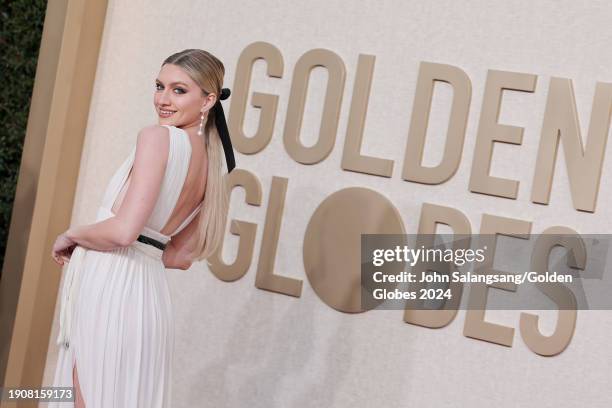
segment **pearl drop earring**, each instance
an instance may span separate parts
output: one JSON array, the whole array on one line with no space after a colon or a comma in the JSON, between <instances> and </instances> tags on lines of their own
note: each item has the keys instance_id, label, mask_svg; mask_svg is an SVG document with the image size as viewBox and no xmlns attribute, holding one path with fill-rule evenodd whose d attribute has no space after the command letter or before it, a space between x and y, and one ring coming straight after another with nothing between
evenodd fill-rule
<instances>
[{"instance_id":1,"label":"pearl drop earring","mask_svg":"<svg viewBox=\"0 0 612 408\"><path fill-rule=\"evenodd\" d=\"M198 132L196 133L200 136L204 135L203 134L204 115L202 112L201 116L201 120Z\"/></svg>"}]
</instances>

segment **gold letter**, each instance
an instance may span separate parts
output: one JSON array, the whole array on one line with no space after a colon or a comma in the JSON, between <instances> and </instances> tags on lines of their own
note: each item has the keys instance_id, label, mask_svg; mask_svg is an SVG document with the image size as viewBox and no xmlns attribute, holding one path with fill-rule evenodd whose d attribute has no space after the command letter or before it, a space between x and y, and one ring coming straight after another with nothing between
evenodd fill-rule
<instances>
[{"instance_id":1,"label":"gold letter","mask_svg":"<svg viewBox=\"0 0 612 408\"><path fill-rule=\"evenodd\" d=\"M328 197L317 207L308 224L304 237L303 250L304 268L309 281L314 291L323 302L337 310L350 313L361 313L374 307L368 307L370 302L362 302L362 269L361 242L362 234L405 234L403 222L399 213L393 204L383 195L370 189L359 187L350 187L335 192ZM400 270L404 266L398 262L395 266Z\"/></svg>"},{"instance_id":2,"label":"gold letter","mask_svg":"<svg viewBox=\"0 0 612 408\"><path fill-rule=\"evenodd\" d=\"M500 142L518 145L522 144L523 128L514 126L498 124L498 120L503 90L509 90L531 92L535 90L537 75L490 70L488 72L476 142L469 186L470 191L480 193L509 198L516 200L519 183L518 181L490 176L490 171L494 142Z\"/></svg>"},{"instance_id":3,"label":"gold letter","mask_svg":"<svg viewBox=\"0 0 612 408\"><path fill-rule=\"evenodd\" d=\"M561 353L569 344L573 335L577 316L576 307L576 299L573 293L562 283L539 283L535 285L559 306L559 316L557 325L553 334L549 336L542 335L538 328L538 316L530 313L520 313L520 329L521 335L528 347L536 353L545 356L552 356ZM552 227L547 229L538 238L535 243L531 261L531 270L543 273L548 270L549 257L550 253L555 246L560 245L572 251L572 256L567 257L569 265L573 268L585 269L586 261L586 250L584 242L575 230L565 227Z\"/></svg>"},{"instance_id":4,"label":"gold letter","mask_svg":"<svg viewBox=\"0 0 612 408\"><path fill-rule=\"evenodd\" d=\"M238 151L244 154L254 154L266 147L272 137L277 110L278 96L264 93L254 92L251 103L253 107L260 108L261 112L258 129L253 137L247 137L243 130L246 106L253 65L257 59L264 59L267 63L267 74L272 77L282 78L283 69L283 60L280 51L271 44L264 42L255 42L244 49L239 58L232 92L231 103L228 121L228 128L230 132L233 145Z\"/></svg>"},{"instance_id":5,"label":"gold letter","mask_svg":"<svg viewBox=\"0 0 612 408\"><path fill-rule=\"evenodd\" d=\"M266 215L264 228L255 284L257 288L276 292L297 297L301 297L302 280L274 274L274 265L282 218L288 179L274 176L272 179L272 183Z\"/></svg>"},{"instance_id":6,"label":"gold letter","mask_svg":"<svg viewBox=\"0 0 612 408\"><path fill-rule=\"evenodd\" d=\"M514 328L487 322L485 318L488 288L491 287L516 292L516 284L509 282L507 283L496 283L489 285L482 283L471 283L468 306L464 328L464 335L470 337L506 346L511 347L513 342ZM492 269L497 241L497 235L528 239L531 229L531 222L526 221L483 214L480 233L489 235L486 240L485 258L482 265L483 274L505 273L505 272Z\"/></svg>"},{"instance_id":7,"label":"gold letter","mask_svg":"<svg viewBox=\"0 0 612 408\"><path fill-rule=\"evenodd\" d=\"M421 62L414 101L413 110L406 149L403 170L403 179L428 184L440 184L451 178L456 171L461 159L471 96L471 83L466 73L459 68L449 65L425 62ZM454 92L447 134L447 138L441 163L434 167L422 167L422 162L432 97L435 81L448 82L453 88Z\"/></svg>"},{"instance_id":8,"label":"gold letter","mask_svg":"<svg viewBox=\"0 0 612 408\"><path fill-rule=\"evenodd\" d=\"M423 203L418 230L418 238L416 247L420 248L422 244L427 248L433 248L437 225L442 224L447 225L453 229L454 250L461 248L466 249L470 247L470 241L471 227L469 221L463 213L456 209L427 203ZM463 285L462 283L453 282L449 284L453 298L447 302L443 310L419 310L424 302L416 300L407 302L408 307L405 311L404 318L405 322L431 328L440 328L449 324L455 317L461 300ZM435 270L441 273L449 273L449 267L448 262L435 269L429 264L417 262L412 270L419 274L427 270ZM428 285L417 281L410 284L410 290L417 292Z\"/></svg>"},{"instance_id":9,"label":"gold letter","mask_svg":"<svg viewBox=\"0 0 612 408\"><path fill-rule=\"evenodd\" d=\"M361 154L361 148L363 137L364 126L366 117L374 66L375 56L359 54L359 57L353 92L342 160L342 168L346 170L387 177L391 177L393 168L393 161L364 155Z\"/></svg>"},{"instance_id":10,"label":"gold letter","mask_svg":"<svg viewBox=\"0 0 612 408\"><path fill-rule=\"evenodd\" d=\"M551 78L548 98L536 164L532 194L532 202L545 204L549 202L559 140L563 141L566 165L574 209L594 213L600 184L603 159L607 142L612 104L612 84L598 82L595 91L586 148L583 146L571 79Z\"/></svg>"},{"instance_id":11,"label":"gold letter","mask_svg":"<svg viewBox=\"0 0 612 408\"><path fill-rule=\"evenodd\" d=\"M246 274L251 263L257 225L253 223L243 221L233 220L230 225L230 233L240 237L236 259L232 264L228 265L223 262L223 242L219 247L216 252L209 257L209 268L218 278L224 281L233 281L239 279ZM237 168L226 176L226 181L230 195L236 186L241 186L245 189L246 195L246 201L249 205L260 206L262 192L261 185L257 177L252 173L243 169Z\"/></svg>"},{"instance_id":12,"label":"gold letter","mask_svg":"<svg viewBox=\"0 0 612 408\"><path fill-rule=\"evenodd\" d=\"M314 49L304 54L297 62L294 71L288 107L284 133L284 144L287 152L295 161L305 164L313 164L324 160L332 150L335 142L345 80L345 67L341 58L331 51L324 49ZM309 79L311 70L317 66L322 66L328 69L327 90L322 112L322 118L318 140L313 146L307 147L302 144L299 137L300 135Z\"/></svg>"}]
</instances>

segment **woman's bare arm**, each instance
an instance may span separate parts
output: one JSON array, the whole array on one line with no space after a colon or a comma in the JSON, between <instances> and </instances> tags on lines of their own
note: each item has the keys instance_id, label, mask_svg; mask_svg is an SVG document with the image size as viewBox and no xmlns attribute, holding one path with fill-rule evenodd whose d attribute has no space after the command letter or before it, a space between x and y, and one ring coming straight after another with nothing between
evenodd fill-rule
<instances>
[{"instance_id":1,"label":"woman's bare arm","mask_svg":"<svg viewBox=\"0 0 612 408\"><path fill-rule=\"evenodd\" d=\"M105 251L129 245L124 237L126 234L121 231L124 226L116 217L112 217L97 223L73 227L66 231L66 236L80 246L91 249Z\"/></svg>"},{"instance_id":2,"label":"woman's bare arm","mask_svg":"<svg viewBox=\"0 0 612 408\"><path fill-rule=\"evenodd\" d=\"M158 198L166 169L169 150L170 136L168 129L157 124L143 129L138 134L135 157L130 182L126 194L116 215L105 220L92 224L70 228L66 233L67 237L74 241L77 245L96 250L108 250L129 245L136 240L138 236L143 229L153 210Z\"/></svg>"}]
</instances>

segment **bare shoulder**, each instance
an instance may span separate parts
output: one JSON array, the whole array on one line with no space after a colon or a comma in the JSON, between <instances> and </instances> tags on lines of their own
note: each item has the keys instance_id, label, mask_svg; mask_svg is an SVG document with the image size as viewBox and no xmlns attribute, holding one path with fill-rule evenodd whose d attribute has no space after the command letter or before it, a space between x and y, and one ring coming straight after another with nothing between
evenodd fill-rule
<instances>
[{"instance_id":1,"label":"bare shoulder","mask_svg":"<svg viewBox=\"0 0 612 408\"><path fill-rule=\"evenodd\" d=\"M161 162L166 163L170 148L170 133L168 128L158 125L151 125L143 128L138 133L136 145L136 162L135 167L139 167L139 163L144 163L144 167L154 166L156 163Z\"/></svg>"},{"instance_id":2,"label":"bare shoulder","mask_svg":"<svg viewBox=\"0 0 612 408\"><path fill-rule=\"evenodd\" d=\"M167 127L159 125L149 125L141 129L138 134L138 142L144 141L146 140L155 143L163 142L168 140L170 135L169 129Z\"/></svg>"}]
</instances>

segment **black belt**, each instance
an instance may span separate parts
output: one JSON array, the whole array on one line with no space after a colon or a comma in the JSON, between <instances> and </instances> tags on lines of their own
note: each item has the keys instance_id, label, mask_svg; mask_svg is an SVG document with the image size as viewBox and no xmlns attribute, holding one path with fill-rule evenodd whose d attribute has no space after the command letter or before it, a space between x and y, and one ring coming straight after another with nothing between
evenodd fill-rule
<instances>
[{"instance_id":1,"label":"black belt","mask_svg":"<svg viewBox=\"0 0 612 408\"><path fill-rule=\"evenodd\" d=\"M166 244L163 243L154 239L143 235L139 235L137 239L137 241L147 244L151 245L163 251L166 247Z\"/></svg>"}]
</instances>

